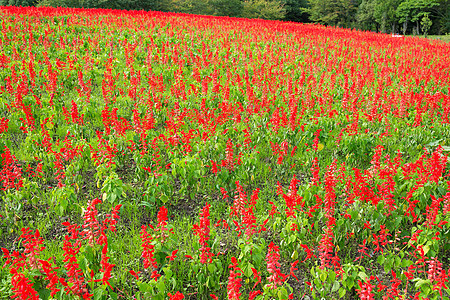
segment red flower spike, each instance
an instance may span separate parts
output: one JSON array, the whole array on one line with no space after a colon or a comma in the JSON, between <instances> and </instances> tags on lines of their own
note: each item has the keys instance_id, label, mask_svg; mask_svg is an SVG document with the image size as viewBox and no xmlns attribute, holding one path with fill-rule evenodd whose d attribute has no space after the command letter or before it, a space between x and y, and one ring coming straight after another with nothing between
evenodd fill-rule
<instances>
[{"instance_id":1,"label":"red flower spike","mask_svg":"<svg viewBox=\"0 0 450 300\"><path fill-rule=\"evenodd\" d=\"M291 265L290 271L290 275L294 277L298 282L299 280L295 274L294 275L294 271L299 270L296 267L297 263L298 265L299 260L294 261Z\"/></svg>"},{"instance_id":2,"label":"red flower spike","mask_svg":"<svg viewBox=\"0 0 450 300\"><path fill-rule=\"evenodd\" d=\"M210 205L206 203L205 207L201 211L199 223L193 225L194 234L199 236L199 242L201 246L200 251L201 251L200 258L200 262L204 264L205 263L212 263L212 258L214 254L210 252L210 248L207 241L209 240L210 236L209 237L210 228L209 211Z\"/></svg>"},{"instance_id":3,"label":"red flower spike","mask_svg":"<svg viewBox=\"0 0 450 300\"><path fill-rule=\"evenodd\" d=\"M173 253L171 255L166 257L167 259L168 257L170 261L176 260L174 259L177 257L176 254L178 251L178 249L175 250L171 252Z\"/></svg>"},{"instance_id":4,"label":"red flower spike","mask_svg":"<svg viewBox=\"0 0 450 300\"><path fill-rule=\"evenodd\" d=\"M171 293L168 293L169 298L170 296L169 300L179 300L184 299L184 295L178 291L176 293L172 295Z\"/></svg>"},{"instance_id":5,"label":"red flower spike","mask_svg":"<svg viewBox=\"0 0 450 300\"><path fill-rule=\"evenodd\" d=\"M134 278L135 276L136 280L139 280L139 274L142 272L137 272L137 274L134 270L130 270L128 271Z\"/></svg>"},{"instance_id":6,"label":"red flower spike","mask_svg":"<svg viewBox=\"0 0 450 300\"><path fill-rule=\"evenodd\" d=\"M240 290L242 278L238 277L241 275L239 275L242 271L238 268L237 267L237 262L229 267L233 268L230 271L230 275L228 279L227 291L228 299L231 300L239 300L241 295ZM234 256L231 260L233 261Z\"/></svg>"},{"instance_id":7,"label":"red flower spike","mask_svg":"<svg viewBox=\"0 0 450 300\"><path fill-rule=\"evenodd\" d=\"M155 247L152 243L152 237L147 231L147 226L143 225L141 228L141 232L140 232L142 243L142 256L144 259L144 268L146 269L150 267L157 268L157 265L156 260L153 255L155 250L154 247Z\"/></svg>"},{"instance_id":8,"label":"red flower spike","mask_svg":"<svg viewBox=\"0 0 450 300\"><path fill-rule=\"evenodd\" d=\"M249 295L249 300L252 300L257 296L263 293L259 290L255 291L252 291Z\"/></svg>"},{"instance_id":9,"label":"red flower spike","mask_svg":"<svg viewBox=\"0 0 450 300\"><path fill-rule=\"evenodd\" d=\"M21 238L24 239L23 243L25 248L24 252L27 258L27 262L31 270L40 270L40 265L38 265L38 257L41 251L45 249L45 246L40 246L44 242L38 230L32 235L30 228L21 228L22 233Z\"/></svg>"},{"instance_id":10,"label":"red flower spike","mask_svg":"<svg viewBox=\"0 0 450 300\"><path fill-rule=\"evenodd\" d=\"M281 273L279 260L280 258L279 249L280 248L271 242L269 246L268 247L268 253L266 257L267 265L267 271L268 271L270 275L268 278L269 283L270 281L270 285L271 289L275 289L276 288L283 283L287 276L287 275Z\"/></svg>"},{"instance_id":11,"label":"red flower spike","mask_svg":"<svg viewBox=\"0 0 450 300\"><path fill-rule=\"evenodd\" d=\"M11 297L13 298L24 299L39 300L39 296L37 292L33 289L33 284L32 284L30 279L26 278L24 274L20 273L19 273L14 269L12 269L11 272L13 275L11 279L12 288L12 292L15 294Z\"/></svg>"},{"instance_id":12,"label":"red flower spike","mask_svg":"<svg viewBox=\"0 0 450 300\"><path fill-rule=\"evenodd\" d=\"M96 198L89 202L83 216L84 221L83 228L84 229L81 233L88 242L91 247L94 245L94 240L100 237L100 225L97 219L98 211L96 207L97 204L101 203L100 199Z\"/></svg>"}]
</instances>

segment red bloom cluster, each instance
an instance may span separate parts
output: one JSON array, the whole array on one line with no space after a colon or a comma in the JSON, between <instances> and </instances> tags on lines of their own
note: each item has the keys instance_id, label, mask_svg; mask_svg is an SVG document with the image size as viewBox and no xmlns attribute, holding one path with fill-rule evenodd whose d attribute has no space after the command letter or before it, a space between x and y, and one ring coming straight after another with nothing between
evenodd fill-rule
<instances>
[{"instance_id":1,"label":"red bloom cluster","mask_svg":"<svg viewBox=\"0 0 450 300\"><path fill-rule=\"evenodd\" d=\"M143 250L142 251L142 256L144 259L144 268L146 269L150 267L157 268L157 265L156 260L153 255L154 255L155 247L152 243L152 236L151 234L147 232L147 226L143 225L142 224L140 236L141 234L142 246ZM154 228L150 225L149 225L152 229Z\"/></svg>"},{"instance_id":2,"label":"red bloom cluster","mask_svg":"<svg viewBox=\"0 0 450 300\"><path fill-rule=\"evenodd\" d=\"M206 203L200 214L200 219L198 224L194 224L193 227L194 233L199 236L199 242L201 246L200 251L201 251L200 260L201 263L212 263L212 257L215 255L209 251L212 249L209 247L208 243L210 231L210 220L208 219L209 215L209 211L210 205Z\"/></svg>"},{"instance_id":3,"label":"red bloom cluster","mask_svg":"<svg viewBox=\"0 0 450 300\"><path fill-rule=\"evenodd\" d=\"M227 291L228 299L231 300L239 300L241 295L240 291L242 278L240 278L243 272L238 266L238 262L236 258L232 256L231 260L232 264L228 267L232 270L230 270L230 275L228 279Z\"/></svg>"},{"instance_id":4,"label":"red bloom cluster","mask_svg":"<svg viewBox=\"0 0 450 300\"><path fill-rule=\"evenodd\" d=\"M280 265L279 261L280 257L280 251L278 246L277 246L272 242L271 242L268 247L268 252L266 257L267 265L267 271L268 271L270 275L268 278L269 283L270 281L270 285L271 289L275 289L276 288L284 282L287 277L287 275L283 274L280 269Z\"/></svg>"},{"instance_id":5,"label":"red bloom cluster","mask_svg":"<svg viewBox=\"0 0 450 300\"><path fill-rule=\"evenodd\" d=\"M1 152L0 168L1 166L0 173L0 180L2 184L0 189L4 191L10 189L20 189L23 185L22 170L16 159L14 155L12 155L9 148L5 146L2 154Z\"/></svg>"},{"instance_id":6,"label":"red bloom cluster","mask_svg":"<svg viewBox=\"0 0 450 300\"><path fill-rule=\"evenodd\" d=\"M5 133L3 132L7 132L8 128L8 125L9 119L5 118L0 118L0 134Z\"/></svg>"}]
</instances>

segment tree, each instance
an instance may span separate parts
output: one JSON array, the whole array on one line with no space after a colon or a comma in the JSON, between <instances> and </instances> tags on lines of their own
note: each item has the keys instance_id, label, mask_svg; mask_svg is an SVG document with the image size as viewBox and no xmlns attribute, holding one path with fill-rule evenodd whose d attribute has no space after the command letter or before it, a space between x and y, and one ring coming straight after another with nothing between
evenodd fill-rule
<instances>
[{"instance_id":1,"label":"tree","mask_svg":"<svg viewBox=\"0 0 450 300\"><path fill-rule=\"evenodd\" d=\"M241 15L243 7L241 0L212 0L211 4L214 10L214 15L218 16L222 16L237 17Z\"/></svg>"},{"instance_id":2,"label":"tree","mask_svg":"<svg viewBox=\"0 0 450 300\"><path fill-rule=\"evenodd\" d=\"M378 29L377 22L376 24L374 12L375 11L376 1L372 0L363 0L361 4L359 6L356 14L356 18L359 29L366 30L373 30L377 31Z\"/></svg>"},{"instance_id":3,"label":"tree","mask_svg":"<svg viewBox=\"0 0 450 300\"><path fill-rule=\"evenodd\" d=\"M331 0L327 1L317 0L309 0L309 7L302 10L309 14L310 20L321 23L327 25L337 26L344 27L349 27L355 19L354 18L356 12L356 8L355 3L351 0Z\"/></svg>"},{"instance_id":4,"label":"tree","mask_svg":"<svg viewBox=\"0 0 450 300\"><path fill-rule=\"evenodd\" d=\"M437 0L406 0L401 3L396 10L396 14L399 19L399 22L402 23L410 21L412 22L416 22L416 31L418 35L420 33L419 20L424 16L429 13L429 10L433 7L440 5ZM427 16L428 20L426 23L428 26L428 21L432 22ZM429 30L429 26L427 29Z\"/></svg>"},{"instance_id":5,"label":"tree","mask_svg":"<svg viewBox=\"0 0 450 300\"><path fill-rule=\"evenodd\" d=\"M429 29L431 28L432 22L429 18L429 13L425 13L422 19L421 23L425 38L426 37L427 37Z\"/></svg>"},{"instance_id":6,"label":"tree","mask_svg":"<svg viewBox=\"0 0 450 300\"><path fill-rule=\"evenodd\" d=\"M302 9L308 8L308 4L307 0L286 0L284 8L285 6L286 13L284 19L286 21L290 21L301 22L305 23L309 21L308 14Z\"/></svg>"},{"instance_id":7,"label":"tree","mask_svg":"<svg viewBox=\"0 0 450 300\"><path fill-rule=\"evenodd\" d=\"M450 33L450 0L437 0L438 5L429 8L430 14L430 15L435 21L437 34L441 34Z\"/></svg>"},{"instance_id":8,"label":"tree","mask_svg":"<svg viewBox=\"0 0 450 300\"><path fill-rule=\"evenodd\" d=\"M278 0L248 0L243 2L243 7L242 16L246 18L256 18L270 20L279 20L284 18L286 12L282 2Z\"/></svg>"},{"instance_id":9,"label":"tree","mask_svg":"<svg viewBox=\"0 0 450 300\"><path fill-rule=\"evenodd\" d=\"M170 11L177 12L192 14L207 15L213 15L214 11L214 10L213 6L210 0L173 0L170 5Z\"/></svg>"},{"instance_id":10,"label":"tree","mask_svg":"<svg viewBox=\"0 0 450 300\"><path fill-rule=\"evenodd\" d=\"M390 27L392 33L395 33L398 20L396 13L396 9L403 0L375 0L374 15L375 20L380 26L380 31L386 33L388 32Z\"/></svg>"}]
</instances>

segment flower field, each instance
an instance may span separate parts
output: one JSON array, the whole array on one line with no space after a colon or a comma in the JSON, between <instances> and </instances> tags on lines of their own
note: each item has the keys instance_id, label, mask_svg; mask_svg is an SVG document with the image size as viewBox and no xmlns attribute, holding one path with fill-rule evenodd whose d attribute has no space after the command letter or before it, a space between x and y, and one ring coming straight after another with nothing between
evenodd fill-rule
<instances>
[{"instance_id":1,"label":"flower field","mask_svg":"<svg viewBox=\"0 0 450 300\"><path fill-rule=\"evenodd\" d=\"M418 38L396 38L389 35L304 24L138 11L0 7L0 254L0 299L381 299L450 299L450 44Z\"/></svg>"}]
</instances>

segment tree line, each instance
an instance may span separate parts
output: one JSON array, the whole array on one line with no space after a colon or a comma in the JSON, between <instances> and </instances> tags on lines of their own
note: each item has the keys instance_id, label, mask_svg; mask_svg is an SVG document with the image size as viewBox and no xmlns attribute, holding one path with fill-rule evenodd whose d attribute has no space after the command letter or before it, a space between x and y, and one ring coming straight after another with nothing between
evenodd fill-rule
<instances>
[{"instance_id":1,"label":"tree line","mask_svg":"<svg viewBox=\"0 0 450 300\"><path fill-rule=\"evenodd\" d=\"M449 6L450 0L0 0L0 5L72 7L120 9L135 10L149 10L169 12L236 17L268 19L308 23L312 22L332 26L350 28L387 33L420 35L435 34L441 35L450 33L450 11Z\"/></svg>"}]
</instances>

